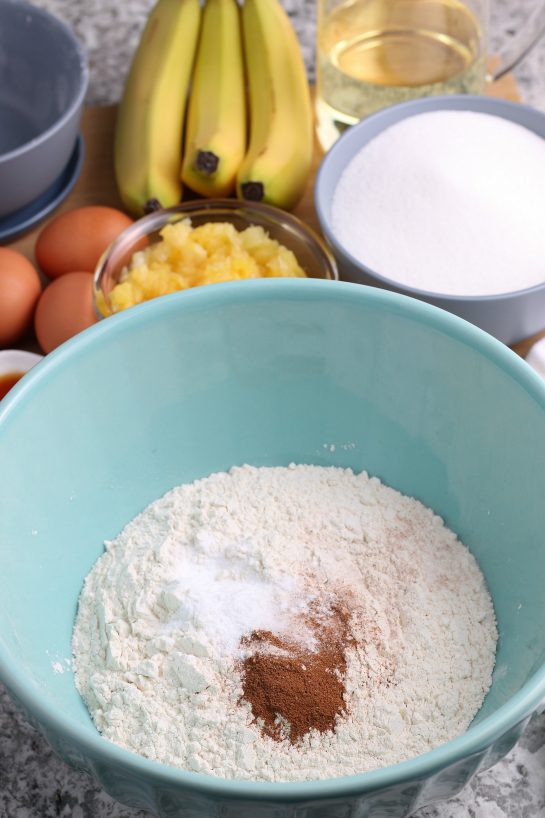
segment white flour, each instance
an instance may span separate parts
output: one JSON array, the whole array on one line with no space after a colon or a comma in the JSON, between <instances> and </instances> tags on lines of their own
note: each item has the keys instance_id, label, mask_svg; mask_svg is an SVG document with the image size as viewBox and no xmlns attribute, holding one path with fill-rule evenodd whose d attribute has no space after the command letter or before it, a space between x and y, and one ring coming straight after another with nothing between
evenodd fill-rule
<instances>
[{"instance_id":1,"label":"white flour","mask_svg":"<svg viewBox=\"0 0 545 818\"><path fill-rule=\"evenodd\" d=\"M80 600L73 641L76 683L101 734L123 747L168 764L228 778L281 781L336 777L395 763L427 751L464 731L477 711L490 684L497 636L492 604L479 569L470 553L429 509L368 477L345 469L294 465L287 468L239 467L172 490L133 520L107 548L87 578ZM360 645L347 649L346 710L331 733L312 731L297 746L262 735L247 703L240 703L241 681L235 664L240 637L256 628L289 629L290 618L308 603L309 589L351 589L357 600L352 627Z\"/></svg>"}]
</instances>

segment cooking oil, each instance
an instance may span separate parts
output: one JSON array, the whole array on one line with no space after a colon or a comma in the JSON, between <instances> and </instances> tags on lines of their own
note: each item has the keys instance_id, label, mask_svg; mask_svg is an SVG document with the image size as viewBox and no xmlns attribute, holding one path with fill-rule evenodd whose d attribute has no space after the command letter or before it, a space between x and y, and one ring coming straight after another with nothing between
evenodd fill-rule
<instances>
[{"instance_id":1,"label":"cooking oil","mask_svg":"<svg viewBox=\"0 0 545 818\"><path fill-rule=\"evenodd\" d=\"M485 81L485 59L481 26L478 19L469 8L458 0L346 0L330 10L331 2L323 0L319 10L316 114L318 137L324 149L328 149L344 129L377 109L415 97L456 93L482 93Z\"/></svg>"}]
</instances>

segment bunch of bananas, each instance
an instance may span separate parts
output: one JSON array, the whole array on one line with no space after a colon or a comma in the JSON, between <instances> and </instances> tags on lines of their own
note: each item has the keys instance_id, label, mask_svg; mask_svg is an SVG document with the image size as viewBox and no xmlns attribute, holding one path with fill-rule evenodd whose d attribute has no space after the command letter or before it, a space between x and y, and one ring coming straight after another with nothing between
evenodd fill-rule
<instances>
[{"instance_id":1,"label":"bunch of bananas","mask_svg":"<svg viewBox=\"0 0 545 818\"><path fill-rule=\"evenodd\" d=\"M296 35L279 0L244 0L241 8L236 0L206 0L203 8L198 0L158 0L150 14L132 62L119 109L115 135L114 158L117 183L124 204L135 216L155 207L169 207L180 202L183 183L197 193L210 197L236 195L240 198L266 202L289 210L301 197L309 175L313 146L311 105L307 77Z\"/></svg>"}]
</instances>

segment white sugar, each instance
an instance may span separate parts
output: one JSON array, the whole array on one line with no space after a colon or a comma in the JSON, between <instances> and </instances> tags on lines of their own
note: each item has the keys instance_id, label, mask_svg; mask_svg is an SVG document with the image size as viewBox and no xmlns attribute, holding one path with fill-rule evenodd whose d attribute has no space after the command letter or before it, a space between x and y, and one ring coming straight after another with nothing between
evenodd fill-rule
<instances>
[{"instance_id":1,"label":"white sugar","mask_svg":"<svg viewBox=\"0 0 545 818\"><path fill-rule=\"evenodd\" d=\"M454 295L488 295L512 292L545 282L545 141L524 127L493 115L467 111L436 111L410 117L388 128L363 147L343 172L332 201L332 225L339 242L357 259L379 275L418 289Z\"/></svg>"},{"instance_id":2,"label":"white sugar","mask_svg":"<svg viewBox=\"0 0 545 818\"><path fill-rule=\"evenodd\" d=\"M272 630L277 633L287 626L303 601L301 593L293 579L286 577L273 581L258 574L252 567L237 560L221 558L210 558L199 563L186 555L181 555L176 564L176 579L165 588L164 600L173 610L173 616L165 630L182 629L206 633L219 655L232 655L237 651L242 636L256 630Z\"/></svg>"}]
</instances>

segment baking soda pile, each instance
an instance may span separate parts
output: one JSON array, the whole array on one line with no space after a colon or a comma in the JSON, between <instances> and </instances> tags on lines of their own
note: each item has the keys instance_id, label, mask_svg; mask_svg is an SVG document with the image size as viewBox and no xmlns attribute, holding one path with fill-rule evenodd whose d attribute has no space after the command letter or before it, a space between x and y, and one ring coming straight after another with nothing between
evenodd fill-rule
<instances>
[{"instance_id":1,"label":"baking soda pile","mask_svg":"<svg viewBox=\"0 0 545 818\"><path fill-rule=\"evenodd\" d=\"M391 764L427 751L464 731L477 711L490 684L497 636L492 604L479 569L469 552L430 510L362 473L338 468L293 465L287 468L240 467L173 489L135 518L107 548L84 582L73 638L76 683L99 730L106 738L130 750L171 765L228 778L281 781L335 777Z\"/></svg>"},{"instance_id":2,"label":"baking soda pile","mask_svg":"<svg viewBox=\"0 0 545 818\"><path fill-rule=\"evenodd\" d=\"M340 244L370 270L403 285L442 294L475 296L512 292L545 283L545 196L545 140L523 126L497 116L472 111L446 110L414 115L392 125L365 145L342 172L331 206L332 229Z\"/></svg>"}]
</instances>

